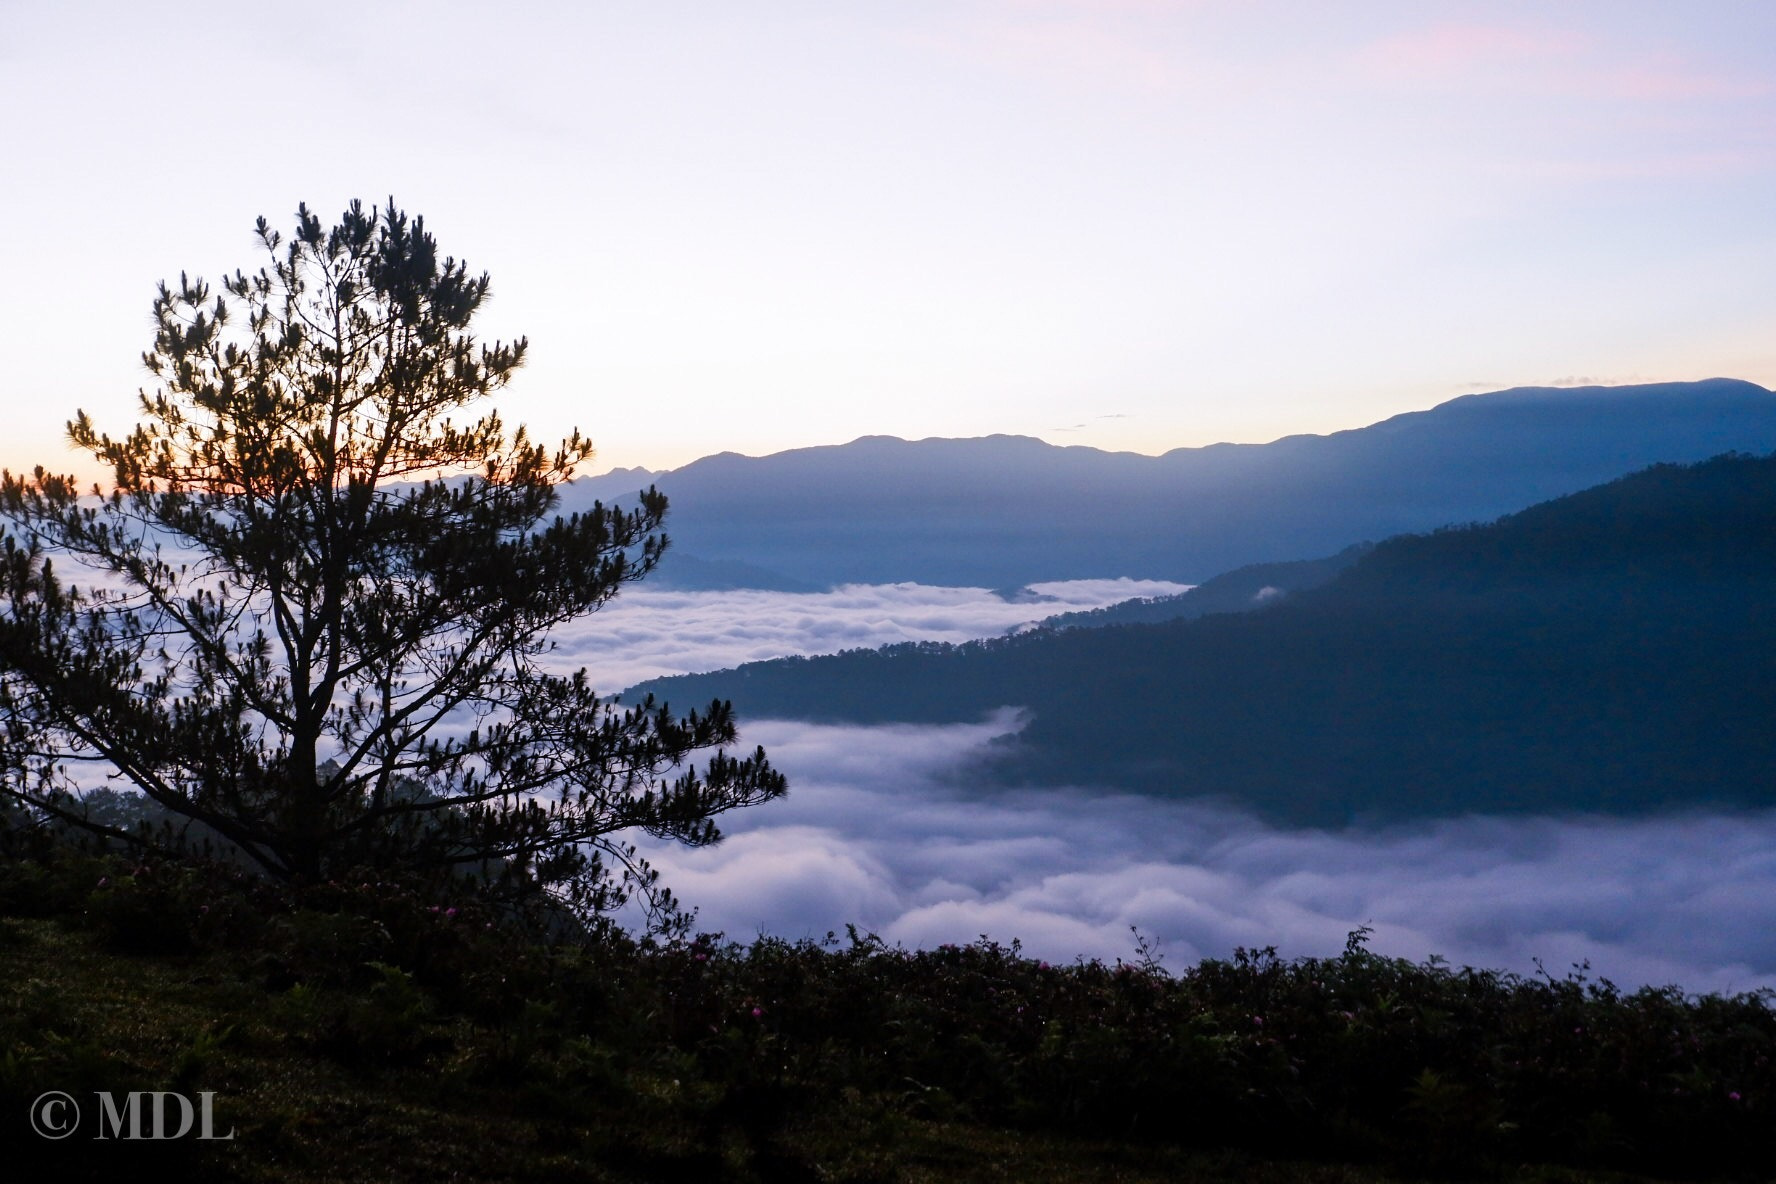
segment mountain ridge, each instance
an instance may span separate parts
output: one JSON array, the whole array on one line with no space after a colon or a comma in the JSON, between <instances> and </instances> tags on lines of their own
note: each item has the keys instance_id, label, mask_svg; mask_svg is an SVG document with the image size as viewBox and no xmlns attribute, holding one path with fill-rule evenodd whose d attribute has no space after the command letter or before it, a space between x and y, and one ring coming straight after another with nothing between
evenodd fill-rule
<instances>
[{"instance_id":1,"label":"mountain ridge","mask_svg":"<svg viewBox=\"0 0 1776 1184\"><path fill-rule=\"evenodd\" d=\"M1294 434L1263 444L1215 444L1152 456L1005 435L908 441L880 435L751 458L727 452L649 477L672 501L667 531L679 547L705 561L741 563L814 586L900 581L1000 588L1056 579L1126 576L1194 583L1243 565L1334 553L1353 543L1459 522L1485 520L1661 462L1692 462L1729 450L1776 450L1776 394L1740 379L1620 387L1522 388L1472 395L1327 435ZM633 471L578 480L563 491L563 509L635 495Z\"/></svg>"}]
</instances>

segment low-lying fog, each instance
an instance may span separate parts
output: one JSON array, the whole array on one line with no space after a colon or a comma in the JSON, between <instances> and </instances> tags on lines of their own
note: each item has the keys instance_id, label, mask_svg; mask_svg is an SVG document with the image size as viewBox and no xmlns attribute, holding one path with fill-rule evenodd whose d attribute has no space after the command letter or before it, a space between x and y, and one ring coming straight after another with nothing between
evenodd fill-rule
<instances>
[{"instance_id":1,"label":"low-lying fog","mask_svg":"<svg viewBox=\"0 0 1776 1184\"><path fill-rule=\"evenodd\" d=\"M747 719L742 701L743 745L762 744L792 782L786 801L724 816L725 842L705 850L649 846L650 859L704 927L744 941L760 934L817 938L850 922L906 946L1020 938L1026 953L1051 960L1134 957L1133 925L1177 968L1243 947L1275 946L1284 957L1336 953L1356 925L1374 926L1371 948L1392 955L1534 973L1536 958L1557 978L1581 960L1622 986L1675 983L1690 991L1739 991L1776 985L1776 813L1651 819L1460 818L1386 830L1279 831L1233 811L1097 791L974 792L955 775L975 750L1017 729L1011 710L976 725L852 727ZM1175 586L1097 581L1040 586L1056 603L1014 604L981 590L900 585L844 588L828 594L632 592L560 636L559 665L588 664L596 684L615 688L653 674L716 668L759 657L925 638L952 640L993 634L1048 613L1173 590Z\"/></svg>"},{"instance_id":2,"label":"low-lying fog","mask_svg":"<svg viewBox=\"0 0 1776 1184\"><path fill-rule=\"evenodd\" d=\"M567 671L586 665L595 687L614 692L651 677L731 668L747 662L800 654L813 655L913 641L961 642L996 635L1054 614L1098 608L1133 598L1168 595L1184 591L1190 586L1154 580L1103 579L1034 584L1013 600L984 589L913 584L845 585L825 593L799 594L754 590L694 592L649 589L644 583L627 589L602 609L556 630L557 651L552 664Z\"/></svg>"}]
</instances>

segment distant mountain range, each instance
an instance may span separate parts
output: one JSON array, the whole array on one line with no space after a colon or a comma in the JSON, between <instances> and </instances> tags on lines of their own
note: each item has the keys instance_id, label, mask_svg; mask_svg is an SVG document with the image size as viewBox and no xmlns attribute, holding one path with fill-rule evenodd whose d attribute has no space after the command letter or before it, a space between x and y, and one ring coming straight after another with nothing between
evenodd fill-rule
<instances>
[{"instance_id":1,"label":"distant mountain range","mask_svg":"<svg viewBox=\"0 0 1776 1184\"><path fill-rule=\"evenodd\" d=\"M1225 584L1249 610L1160 623L1046 630L961 646L925 644L754 664L718 674L655 680L624 693L629 703L648 693L681 707L730 698L743 718L782 717L857 722L974 720L1005 704L1029 710L1027 726L970 775L971 784L1106 786L1174 797L1223 797L1283 822L1322 825L1479 812L1630 812L1707 805L1776 806L1776 459L1733 454L1691 466L1663 465L1481 525L1396 537L1340 559L1341 571L1293 568L1307 583L1281 596L1251 596L1252 572Z\"/></svg>"},{"instance_id":2,"label":"distant mountain range","mask_svg":"<svg viewBox=\"0 0 1776 1184\"><path fill-rule=\"evenodd\" d=\"M1055 579L1125 576L1194 583L1243 565L1331 554L1353 543L1497 516L1659 462L1691 462L1731 450L1762 453L1776 448L1776 395L1750 382L1716 380L1620 387L1528 388L1472 395L1347 432L1287 437L1267 444L1225 444L1174 450L1158 457L1059 446L1015 436L909 441L883 436L753 458L726 452L659 474L633 468L576 481L565 489L563 508L632 498L638 488L656 483L672 500L667 528L675 547L660 571L698 587L824 587L843 582L896 582L1004 587Z\"/></svg>"}]
</instances>

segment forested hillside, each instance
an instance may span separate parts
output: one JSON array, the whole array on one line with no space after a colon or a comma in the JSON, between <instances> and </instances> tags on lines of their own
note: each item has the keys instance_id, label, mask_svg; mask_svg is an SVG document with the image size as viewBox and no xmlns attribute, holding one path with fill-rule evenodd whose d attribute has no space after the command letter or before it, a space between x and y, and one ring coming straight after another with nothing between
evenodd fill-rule
<instances>
[{"instance_id":1,"label":"forested hillside","mask_svg":"<svg viewBox=\"0 0 1776 1184\"><path fill-rule=\"evenodd\" d=\"M1217 576L1176 595L1133 599L1101 608L1057 614L1044 619L1039 625L1051 629L1084 628L1190 619L1216 613L1239 612L1269 606L1283 596L1326 584L1367 552L1371 544L1359 543L1327 558L1248 565Z\"/></svg>"},{"instance_id":2,"label":"forested hillside","mask_svg":"<svg viewBox=\"0 0 1776 1184\"><path fill-rule=\"evenodd\" d=\"M833 721L970 720L1004 704L1028 709L1028 725L971 776L996 784L1104 785L1170 796L1227 798L1283 821L1320 823L1486 812L1636 811L1705 804L1776 805L1776 612L1776 458L1730 455L1692 466L1662 466L1483 525L1388 539L1331 582L1256 611L1155 624L1040 632L964 646L918 645L751 665L736 671L641 684L626 699L650 692L677 703L732 697L743 719L782 716Z\"/></svg>"}]
</instances>

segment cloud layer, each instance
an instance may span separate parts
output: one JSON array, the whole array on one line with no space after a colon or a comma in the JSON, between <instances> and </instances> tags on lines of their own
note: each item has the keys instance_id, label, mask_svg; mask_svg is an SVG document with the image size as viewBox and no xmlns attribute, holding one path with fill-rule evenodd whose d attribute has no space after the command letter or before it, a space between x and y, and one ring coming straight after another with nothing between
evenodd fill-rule
<instances>
[{"instance_id":1,"label":"cloud layer","mask_svg":"<svg viewBox=\"0 0 1776 1184\"><path fill-rule=\"evenodd\" d=\"M625 591L604 608L556 631L552 666L567 672L585 665L599 690L614 692L650 677L730 668L746 662L798 654L820 654L920 640L959 642L994 635L1057 613L1102 607L1128 599L1178 593L1189 585L1122 578L1032 584L1033 599L1012 603L985 589L926 586L921 584L847 585L825 593L799 594L754 590L703 592L655 590L642 585Z\"/></svg>"},{"instance_id":2,"label":"cloud layer","mask_svg":"<svg viewBox=\"0 0 1776 1184\"><path fill-rule=\"evenodd\" d=\"M1133 925L1177 968L1244 947L1276 946L1285 957L1334 954L1357 925L1373 925L1372 949L1416 960L1439 954L1452 962L1534 974L1537 958L1557 977L1584 960L1622 986L1675 983L1687 990L1733 992L1776 985L1776 814L1641 820L1467 819L1374 831L1284 831L1225 810L1090 791L979 793L958 785L953 775L970 754L1018 726L1009 712L975 726L841 727L761 720L746 731L793 780L786 801L726 818L726 841L702 850L654 848L649 856L704 927L745 941L762 932L794 939L857 925L912 947L970 941L984 934L1053 961L1134 956Z\"/></svg>"}]
</instances>

